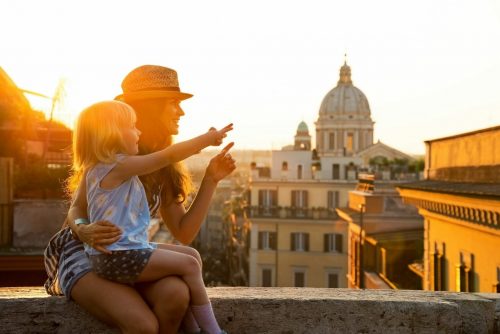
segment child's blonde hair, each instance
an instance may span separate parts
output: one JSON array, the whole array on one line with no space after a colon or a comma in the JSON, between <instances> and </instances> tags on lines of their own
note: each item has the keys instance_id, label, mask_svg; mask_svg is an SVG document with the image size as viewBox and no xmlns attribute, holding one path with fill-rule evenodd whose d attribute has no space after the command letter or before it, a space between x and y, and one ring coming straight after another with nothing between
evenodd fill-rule
<instances>
[{"instance_id":1,"label":"child's blonde hair","mask_svg":"<svg viewBox=\"0 0 500 334\"><path fill-rule=\"evenodd\" d=\"M67 182L67 190L69 194L73 194L80 182L85 171L99 162L110 163L115 161L116 154L121 152L124 146L122 131L123 128L132 126L136 120L136 114L132 107L122 102L112 100L95 103L82 111L79 115L73 135L73 161L71 174Z\"/></svg>"}]
</instances>

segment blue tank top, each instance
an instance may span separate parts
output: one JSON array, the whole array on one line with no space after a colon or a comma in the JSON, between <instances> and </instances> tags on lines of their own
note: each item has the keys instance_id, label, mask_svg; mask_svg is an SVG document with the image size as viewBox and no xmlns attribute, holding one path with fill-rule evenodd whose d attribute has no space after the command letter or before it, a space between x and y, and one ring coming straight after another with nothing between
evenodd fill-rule
<instances>
[{"instance_id":1,"label":"blue tank top","mask_svg":"<svg viewBox=\"0 0 500 334\"><path fill-rule=\"evenodd\" d=\"M99 163L89 170L86 177L86 183L88 210L88 214L90 222L95 222L101 220L107 220L118 226L122 229L122 237L116 242L108 246L107 249L112 250L127 250L132 249L155 248L148 242L148 228L150 221L150 214L144 188L137 175L132 177L115 188L111 189L103 189L100 185L102 180L126 155L117 155L117 161L109 164ZM85 243L85 250L89 255L100 254L99 252Z\"/></svg>"}]
</instances>

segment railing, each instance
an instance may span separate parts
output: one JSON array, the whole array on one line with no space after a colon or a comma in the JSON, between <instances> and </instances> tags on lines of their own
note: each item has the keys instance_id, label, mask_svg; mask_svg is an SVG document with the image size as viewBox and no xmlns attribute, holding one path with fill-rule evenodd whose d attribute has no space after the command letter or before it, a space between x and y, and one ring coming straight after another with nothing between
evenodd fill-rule
<instances>
[{"instance_id":1,"label":"railing","mask_svg":"<svg viewBox=\"0 0 500 334\"><path fill-rule=\"evenodd\" d=\"M334 208L311 208L291 207L269 206L249 206L248 209L248 214L250 218L268 218L291 219L303 219L322 220L326 220L337 219L338 217Z\"/></svg>"}]
</instances>

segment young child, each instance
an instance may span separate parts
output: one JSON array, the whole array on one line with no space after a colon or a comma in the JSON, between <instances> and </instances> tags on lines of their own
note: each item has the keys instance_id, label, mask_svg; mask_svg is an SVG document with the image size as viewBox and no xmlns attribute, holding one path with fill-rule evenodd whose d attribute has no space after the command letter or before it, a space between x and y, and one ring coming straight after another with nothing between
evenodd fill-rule
<instances>
[{"instance_id":1,"label":"young child","mask_svg":"<svg viewBox=\"0 0 500 334\"><path fill-rule=\"evenodd\" d=\"M116 101L104 101L93 105L82 111L79 116L74 134L73 148L74 158L73 167L74 173L70 182L75 185L85 181L88 212L90 222L105 220L112 222L122 229L122 238L108 247L109 254L101 253L89 245L85 245L93 271L100 276L120 283L131 284L138 282L155 281L165 276L176 275L181 277L189 287L191 298L191 307L196 320L202 329L208 333L223 333L217 323L207 295L202 277L201 265L195 257L184 253L158 248L148 241L147 230L150 220L150 214L144 188L137 176L147 174L184 159L211 145L216 146L220 145L227 132L232 130L232 123L218 131L213 129L202 135L147 155L137 156L140 132L135 126L136 117L133 108L126 104ZM222 150L227 152L233 143Z\"/></svg>"}]
</instances>

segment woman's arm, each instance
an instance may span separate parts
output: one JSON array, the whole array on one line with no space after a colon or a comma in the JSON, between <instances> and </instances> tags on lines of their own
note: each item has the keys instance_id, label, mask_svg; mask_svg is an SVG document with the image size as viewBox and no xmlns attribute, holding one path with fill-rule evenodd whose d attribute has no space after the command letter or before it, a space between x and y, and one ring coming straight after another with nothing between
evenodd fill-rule
<instances>
[{"instance_id":1,"label":"woman's arm","mask_svg":"<svg viewBox=\"0 0 500 334\"><path fill-rule=\"evenodd\" d=\"M144 175L149 174L170 164L183 160L205 148L212 145L216 146L220 145L227 132L233 130L233 125L230 124L220 130L211 129L206 133L197 137L172 145L161 150L150 154L138 156L128 156L117 164L101 181L101 186L105 188L113 188L119 185L124 181L135 175Z\"/></svg>"},{"instance_id":2,"label":"woman's arm","mask_svg":"<svg viewBox=\"0 0 500 334\"><path fill-rule=\"evenodd\" d=\"M217 155L210 161L198 192L189 209L186 211L182 203L178 203L172 198L167 198L168 204L160 206L160 212L162 217L168 228L175 238L184 244L190 244L196 236L207 214L213 194L219 181L231 173L235 168L235 162L228 153L229 149L235 144L230 143Z\"/></svg>"},{"instance_id":3,"label":"woman's arm","mask_svg":"<svg viewBox=\"0 0 500 334\"><path fill-rule=\"evenodd\" d=\"M109 221L100 221L90 224L75 224L75 220L79 218L88 219L87 211L86 187L85 176L84 175L76 191L67 216L67 221L69 226L76 237L81 241L90 245L97 250L106 253L111 253L104 247L119 240L121 236L121 230Z\"/></svg>"}]
</instances>

